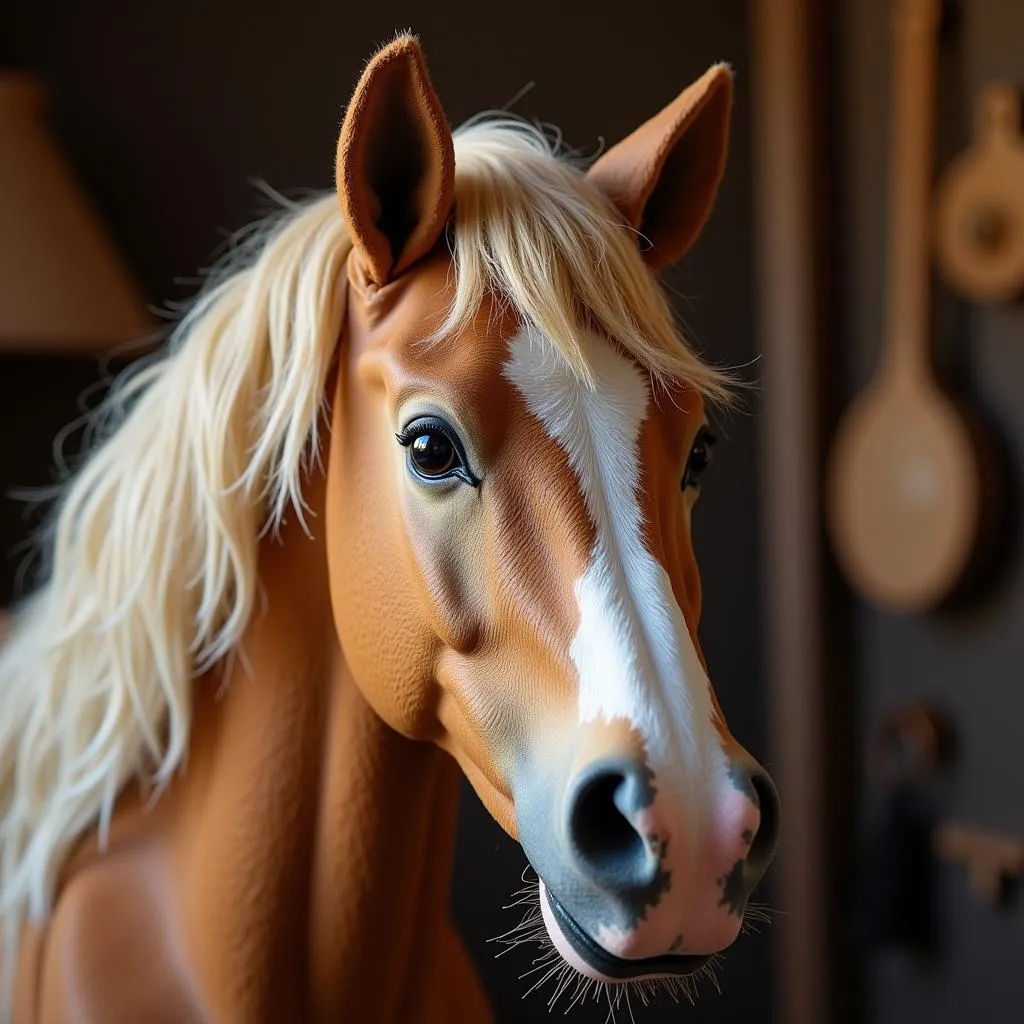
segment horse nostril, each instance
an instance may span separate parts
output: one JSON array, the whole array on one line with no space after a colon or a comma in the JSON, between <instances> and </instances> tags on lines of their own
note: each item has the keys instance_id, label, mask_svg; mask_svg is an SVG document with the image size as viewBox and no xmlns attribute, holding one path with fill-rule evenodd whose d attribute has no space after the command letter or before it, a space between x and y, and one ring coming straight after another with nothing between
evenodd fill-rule
<instances>
[{"instance_id":1,"label":"horse nostril","mask_svg":"<svg viewBox=\"0 0 1024 1024\"><path fill-rule=\"evenodd\" d=\"M758 768L750 774L750 782L755 794L760 813L760 823L749 850L747 860L749 865L759 873L765 871L773 858L779 837L780 821L779 798L774 784L769 775L762 769Z\"/></svg>"},{"instance_id":2,"label":"horse nostril","mask_svg":"<svg viewBox=\"0 0 1024 1024\"><path fill-rule=\"evenodd\" d=\"M615 889L629 889L646 884L658 868L656 859L649 856L644 840L630 821L635 813L650 802L650 794L642 772L632 765L605 765L591 766L578 783L571 804L569 819L569 840L583 870L600 886Z\"/></svg>"}]
</instances>

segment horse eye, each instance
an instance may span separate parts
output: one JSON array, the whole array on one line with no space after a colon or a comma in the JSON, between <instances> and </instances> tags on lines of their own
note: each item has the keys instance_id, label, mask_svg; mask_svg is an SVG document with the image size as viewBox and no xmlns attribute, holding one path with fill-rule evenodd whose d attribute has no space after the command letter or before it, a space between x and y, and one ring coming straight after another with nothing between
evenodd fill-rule
<instances>
[{"instance_id":1,"label":"horse eye","mask_svg":"<svg viewBox=\"0 0 1024 1024\"><path fill-rule=\"evenodd\" d=\"M701 427L691 449L682 481L681 489L685 491L689 488L698 488L700 484L700 478L713 461L713 449L718 439L705 427Z\"/></svg>"},{"instance_id":2,"label":"horse eye","mask_svg":"<svg viewBox=\"0 0 1024 1024\"><path fill-rule=\"evenodd\" d=\"M457 478L477 487L479 480L470 472L462 445L455 431L441 420L432 417L415 420L396 436L399 443L408 450L408 462L411 472L417 477L427 482Z\"/></svg>"},{"instance_id":3,"label":"horse eye","mask_svg":"<svg viewBox=\"0 0 1024 1024\"><path fill-rule=\"evenodd\" d=\"M420 435L413 440L409 448L411 461L417 470L427 477L437 477L443 475L452 469L457 462L457 454L450 440L444 434L428 432Z\"/></svg>"}]
</instances>

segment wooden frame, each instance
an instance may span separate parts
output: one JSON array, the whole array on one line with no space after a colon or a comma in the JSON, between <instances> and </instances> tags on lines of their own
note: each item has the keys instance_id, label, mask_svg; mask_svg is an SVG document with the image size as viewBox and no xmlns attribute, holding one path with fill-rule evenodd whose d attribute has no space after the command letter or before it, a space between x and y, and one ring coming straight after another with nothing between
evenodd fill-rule
<instances>
[{"instance_id":1,"label":"wooden frame","mask_svg":"<svg viewBox=\"0 0 1024 1024\"><path fill-rule=\"evenodd\" d=\"M778 998L776 1017L787 1024L823 1024L838 1019L830 906L835 865L825 803L827 776L835 768L824 755L829 716L824 685L828 624L828 559L823 543L821 481L827 410L820 358L831 285L825 227L828 184L825 162L824 116L829 92L825 69L827 4L820 0L757 0L751 6L758 330L763 358L763 424L762 469L763 575L771 769L782 795L783 841L773 875L773 901L781 913L776 921Z\"/></svg>"}]
</instances>

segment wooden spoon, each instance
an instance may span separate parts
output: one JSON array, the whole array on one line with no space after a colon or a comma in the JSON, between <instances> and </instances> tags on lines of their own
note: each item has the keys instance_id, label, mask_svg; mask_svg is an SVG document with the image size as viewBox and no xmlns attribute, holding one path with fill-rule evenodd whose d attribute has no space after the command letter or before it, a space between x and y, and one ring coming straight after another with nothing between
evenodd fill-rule
<instances>
[{"instance_id":1,"label":"wooden spoon","mask_svg":"<svg viewBox=\"0 0 1024 1024\"><path fill-rule=\"evenodd\" d=\"M1009 301L1024 292L1024 137L1021 133L1021 98L1015 86L997 82L983 90L976 103L974 144L951 165L939 186L936 208L936 248L940 270L950 285L974 301L987 303Z\"/></svg>"},{"instance_id":2,"label":"wooden spoon","mask_svg":"<svg viewBox=\"0 0 1024 1024\"><path fill-rule=\"evenodd\" d=\"M853 585L866 599L898 611L920 611L936 605L950 593L969 566L979 528L981 497L980 473L967 423L939 386L931 366L928 214L930 205L940 0L899 0L894 16L893 114L891 123L890 244L888 327L883 361L877 376L844 415L833 450L829 479L829 519L837 557Z\"/></svg>"}]
</instances>

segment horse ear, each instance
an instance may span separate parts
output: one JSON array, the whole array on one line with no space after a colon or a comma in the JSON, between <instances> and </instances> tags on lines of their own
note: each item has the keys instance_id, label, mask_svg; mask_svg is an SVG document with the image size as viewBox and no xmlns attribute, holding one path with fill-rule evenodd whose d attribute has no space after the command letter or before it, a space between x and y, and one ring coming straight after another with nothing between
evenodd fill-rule
<instances>
[{"instance_id":1,"label":"horse ear","mask_svg":"<svg viewBox=\"0 0 1024 1024\"><path fill-rule=\"evenodd\" d=\"M339 198L354 246L361 253L370 278L381 286L431 251L443 232L452 207L454 188L454 153L452 135L439 100L432 87L421 48L415 38L405 34L383 48L369 62L345 114L338 145L336 175Z\"/></svg>"},{"instance_id":2,"label":"horse ear","mask_svg":"<svg viewBox=\"0 0 1024 1024\"><path fill-rule=\"evenodd\" d=\"M677 261L697 238L712 209L725 166L733 91L731 70L724 63L713 66L663 110L601 156L589 170L587 178L613 202L630 226L640 232L644 259L654 270Z\"/></svg>"}]
</instances>

